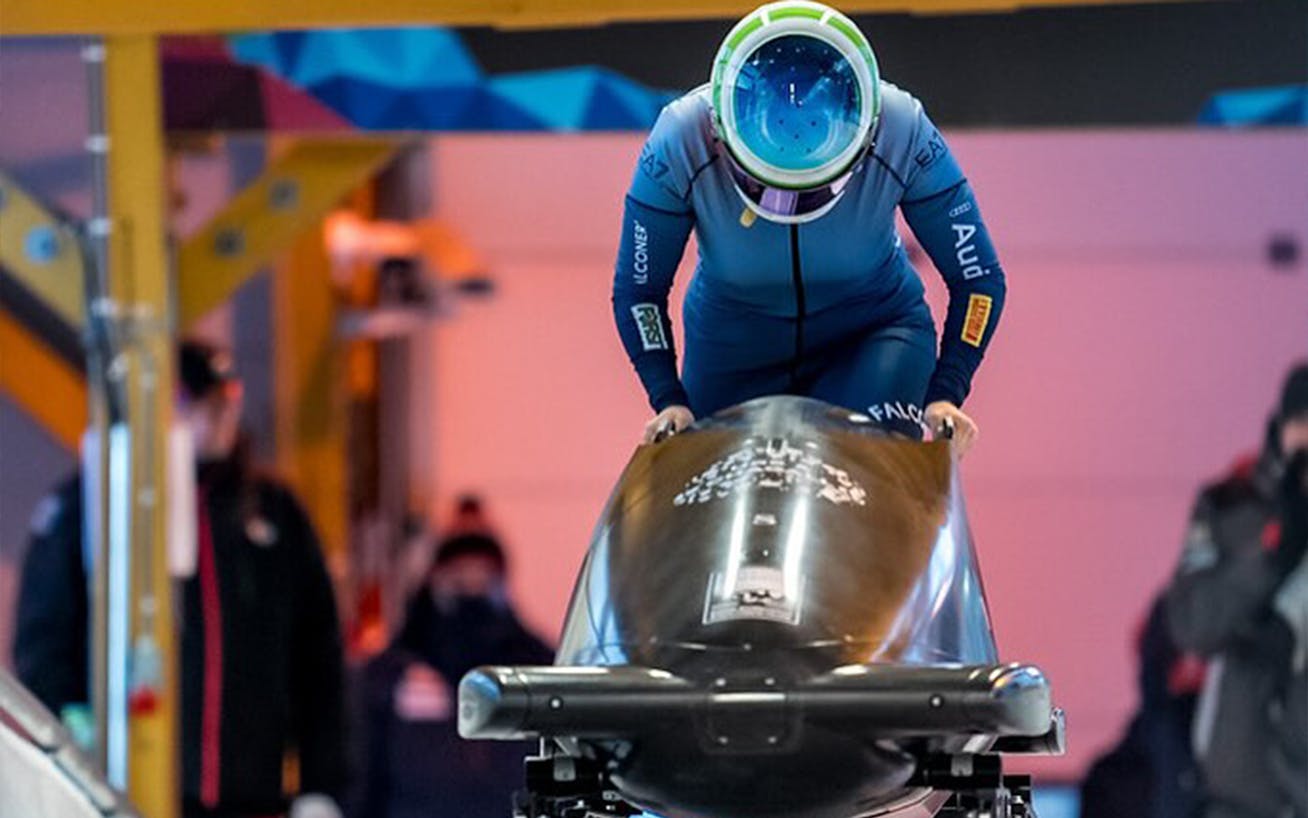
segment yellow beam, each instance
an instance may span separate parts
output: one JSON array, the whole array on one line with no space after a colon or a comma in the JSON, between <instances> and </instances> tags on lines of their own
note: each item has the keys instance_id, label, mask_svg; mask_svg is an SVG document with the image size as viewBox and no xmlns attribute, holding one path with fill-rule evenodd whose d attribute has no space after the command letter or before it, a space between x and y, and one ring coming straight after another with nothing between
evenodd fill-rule
<instances>
[{"instance_id":1,"label":"yellow beam","mask_svg":"<svg viewBox=\"0 0 1308 818\"><path fill-rule=\"evenodd\" d=\"M88 401L85 383L80 373L7 314L0 311L0 387L15 403L67 449L76 452L82 435L87 425Z\"/></svg>"},{"instance_id":2,"label":"yellow beam","mask_svg":"<svg viewBox=\"0 0 1308 818\"><path fill-rule=\"evenodd\" d=\"M370 3L353 0L232 0L220 4L208 0L6 0L0 19L0 35L33 35L116 33L188 33L333 27L372 27L422 24L524 26L588 25L623 21L738 17L760 4L754 0L616 0L600 3L589 0L387 0ZM837 5L847 13L880 12L944 13L1009 11L1024 7L1069 6L1137 3L1141 0L844 0Z\"/></svg>"},{"instance_id":3,"label":"yellow beam","mask_svg":"<svg viewBox=\"0 0 1308 818\"><path fill-rule=\"evenodd\" d=\"M32 293L71 326L80 326L83 316L83 258L74 232L49 213L8 175L0 171L0 264Z\"/></svg>"},{"instance_id":4,"label":"yellow beam","mask_svg":"<svg viewBox=\"0 0 1308 818\"><path fill-rule=\"evenodd\" d=\"M393 139L348 137L309 139L297 142L258 178L235 197L223 211L181 247L178 256L179 309L181 326L186 326L226 300L240 284L292 246L297 237L314 224L347 193L376 171L399 146Z\"/></svg>"},{"instance_id":5,"label":"yellow beam","mask_svg":"<svg viewBox=\"0 0 1308 818\"><path fill-rule=\"evenodd\" d=\"M128 794L146 818L175 818L180 808L178 791L177 658L170 579L166 567L166 515L167 434L171 421L174 359L171 326L171 285L166 249L165 172L158 43L153 35L124 35L107 38L104 72L105 115L109 140L108 162L109 210L112 222L109 237L109 291L129 327L120 371L125 379L131 447L132 548L131 611L132 633L137 641L148 632L159 649L162 672L154 708L129 716ZM152 606L145 603L147 594L155 600Z\"/></svg>"},{"instance_id":6,"label":"yellow beam","mask_svg":"<svg viewBox=\"0 0 1308 818\"><path fill-rule=\"evenodd\" d=\"M349 535L347 437L343 359L335 341L336 299L329 273L330 265L321 228L303 232L274 274L274 369L277 464L304 502L330 561L338 560L345 555Z\"/></svg>"}]
</instances>

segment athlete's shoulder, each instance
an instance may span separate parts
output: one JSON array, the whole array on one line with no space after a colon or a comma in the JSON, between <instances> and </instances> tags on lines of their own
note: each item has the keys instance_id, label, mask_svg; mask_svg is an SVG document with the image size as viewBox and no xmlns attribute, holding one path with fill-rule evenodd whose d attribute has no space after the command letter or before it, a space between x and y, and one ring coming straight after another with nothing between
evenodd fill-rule
<instances>
[{"instance_id":1,"label":"athlete's shoulder","mask_svg":"<svg viewBox=\"0 0 1308 818\"><path fill-rule=\"evenodd\" d=\"M893 162L897 167L911 157L924 109L917 97L889 82L881 81L881 109L876 138L876 153L884 160Z\"/></svg>"},{"instance_id":2,"label":"athlete's shoulder","mask_svg":"<svg viewBox=\"0 0 1308 818\"><path fill-rule=\"evenodd\" d=\"M669 208L688 199L691 182L702 167L712 160L714 138L708 86L702 86L671 102L663 108L641 152L638 171L633 182L632 195L646 204Z\"/></svg>"},{"instance_id":3,"label":"athlete's shoulder","mask_svg":"<svg viewBox=\"0 0 1308 818\"><path fill-rule=\"evenodd\" d=\"M956 185L965 178L939 131L929 117L922 102L911 93L888 82L882 82L882 110L874 147L876 157L881 164L891 170L905 188L905 194L913 198L924 198Z\"/></svg>"},{"instance_id":4,"label":"athlete's shoulder","mask_svg":"<svg viewBox=\"0 0 1308 818\"><path fill-rule=\"evenodd\" d=\"M706 84L693 89L667 104L663 109L661 118L666 117L687 135L711 135L712 123L712 114L710 92L710 86Z\"/></svg>"},{"instance_id":5,"label":"athlete's shoulder","mask_svg":"<svg viewBox=\"0 0 1308 818\"><path fill-rule=\"evenodd\" d=\"M714 138L709 90L707 85L695 89L671 102L664 107L651 133L649 142L666 153L669 159L686 163L694 167L710 157Z\"/></svg>"},{"instance_id":6,"label":"athlete's shoulder","mask_svg":"<svg viewBox=\"0 0 1308 818\"><path fill-rule=\"evenodd\" d=\"M896 129L905 128L910 130L916 127L917 120L924 113L924 107L920 100L910 92L884 80L880 82L881 98L881 115L882 127L889 126Z\"/></svg>"}]
</instances>

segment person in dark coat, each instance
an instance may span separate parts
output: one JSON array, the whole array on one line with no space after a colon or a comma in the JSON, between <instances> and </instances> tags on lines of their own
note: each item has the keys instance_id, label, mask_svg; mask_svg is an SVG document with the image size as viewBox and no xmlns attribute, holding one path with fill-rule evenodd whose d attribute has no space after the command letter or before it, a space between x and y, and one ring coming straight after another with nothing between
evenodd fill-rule
<instances>
[{"instance_id":1,"label":"person in dark coat","mask_svg":"<svg viewBox=\"0 0 1308 818\"><path fill-rule=\"evenodd\" d=\"M507 563L502 545L489 533L467 531L447 537L437 549L427 580L410 602L402 629L392 645L368 665L363 674L364 773L355 818L505 818L510 814L512 793L523 785L523 760L534 745L515 742L467 742L458 737L456 691L459 680L468 671L482 664L551 664L554 652L518 620L505 591Z\"/></svg>"},{"instance_id":2,"label":"person in dark coat","mask_svg":"<svg viewBox=\"0 0 1308 818\"><path fill-rule=\"evenodd\" d=\"M1229 476L1204 488L1195 504L1180 561L1168 593L1168 617L1179 646L1207 657L1208 671L1196 717L1194 744L1204 772L1204 818L1308 818L1308 362L1289 373L1260 455L1238 466Z\"/></svg>"},{"instance_id":3,"label":"person in dark coat","mask_svg":"<svg viewBox=\"0 0 1308 818\"><path fill-rule=\"evenodd\" d=\"M262 818L291 812L292 818L334 817L346 778L343 687L343 652L332 586L311 521L287 487L252 470L239 429L243 390L223 349L188 341L180 349L178 420L192 430L196 460L196 533L194 571L175 580L180 614L179 675L180 683L181 791L185 818ZM38 509L21 582L14 650L16 674L53 713L75 711L88 703L88 589L91 560L83 554L81 480L76 477L62 485ZM293 748L299 756L299 789L288 799L283 782L285 755Z\"/></svg>"},{"instance_id":4,"label":"person in dark coat","mask_svg":"<svg viewBox=\"0 0 1308 818\"><path fill-rule=\"evenodd\" d=\"M1190 745L1190 732L1204 668L1198 657L1180 651L1171 635L1164 596L1155 599L1138 640L1140 704L1120 742L1094 761L1081 787L1080 818L1200 818L1199 770Z\"/></svg>"}]
</instances>

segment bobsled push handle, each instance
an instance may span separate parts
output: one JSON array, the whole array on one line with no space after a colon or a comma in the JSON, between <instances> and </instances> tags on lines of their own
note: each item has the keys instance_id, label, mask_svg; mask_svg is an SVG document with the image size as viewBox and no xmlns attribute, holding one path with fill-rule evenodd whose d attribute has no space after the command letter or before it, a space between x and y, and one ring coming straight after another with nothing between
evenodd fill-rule
<instances>
[{"instance_id":1,"label":"bobsled push handle","mask_svg":"<svg viewBox=\"0 0 1308 818\"><path fill-rule=\"evenodd\" d=\"M940 435L944 440L954 440L956 428L953 418L947 417L943 419Z\"/></svg>"},{"instance_id":2,"label":"bobsled push handle","mask_svg":"<svg viewBox=\"0 0 1308 818\"><path fill-rule=\"evenodd\" d=\"M678 433L674 422L670 419L666 419L657 427L652 443L660 443L672 437Z\"/></svg>"}]
</instances>

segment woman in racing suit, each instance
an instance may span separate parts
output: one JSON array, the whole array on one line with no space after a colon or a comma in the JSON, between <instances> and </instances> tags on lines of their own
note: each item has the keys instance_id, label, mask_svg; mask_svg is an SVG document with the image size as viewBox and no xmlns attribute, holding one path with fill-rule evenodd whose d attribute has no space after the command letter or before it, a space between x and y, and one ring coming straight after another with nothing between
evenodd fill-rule
<instances>
[{"instance_id":1,"label":"woman in racing suit","mask_svg":"<svg viewBox=\"0 0 1308 818\"><path fill-rule=\"evenodd\" d=\"M978 428L960 409L1000 317L1006 291L1003 273L971 188L936 127L912 95L881 80L870 44L852 21L830 7L802 0L786 0L761 7L737 23L718 51L710 82L666 106L642 150L626 202L613 290L614 314L622 340L657 415L646 427L647 441L663 430L679 431L699 417L755 397L785 393L821 399L915 431L954 423L960 452L971 446ZM923 290L895 227L897 207L949 287L949 305L937 356L936 331ZM698 238L698 264L684 301L685 359L679 376L667 306L673 277L692 229Z\"/></svg>"}]
</instances>

